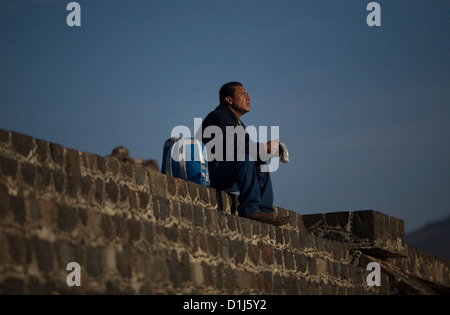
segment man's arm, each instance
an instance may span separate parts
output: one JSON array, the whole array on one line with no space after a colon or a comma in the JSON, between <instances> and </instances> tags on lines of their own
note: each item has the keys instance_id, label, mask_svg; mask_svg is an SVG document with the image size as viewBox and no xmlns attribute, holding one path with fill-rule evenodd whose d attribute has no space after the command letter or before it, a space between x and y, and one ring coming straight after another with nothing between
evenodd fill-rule
<instances>
[{"instance_id":1,"label":"man's arm","mask_svg":"<svg viewBox=\"0 0 450 315\"><path fill-rule=\"evenodd\" d=\"M266 152L270 155L274 157L274 156L278 156L279 151L279 147L280 141L279 139L275 139L270 141L265 144L266 150Z\"/></svg>"}]
</instances>

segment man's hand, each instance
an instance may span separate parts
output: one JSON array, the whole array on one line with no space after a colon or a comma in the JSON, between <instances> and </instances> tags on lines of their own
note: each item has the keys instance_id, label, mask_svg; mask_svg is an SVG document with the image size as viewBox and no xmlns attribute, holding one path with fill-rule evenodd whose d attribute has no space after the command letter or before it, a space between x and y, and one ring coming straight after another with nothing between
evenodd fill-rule
<instances>
[{"instance_id":1,"label":"man's hand","mask_svg":"<svg viewBox=\"0 0 450 315\"><path fill-rule=\"evenodd\" d=\"M266 152L270 155L274 156L278 156L279 151L279 147L280 141L279 139L274 139L276 140L272 140L266 143Z\"/></svg>"}]
</instances>

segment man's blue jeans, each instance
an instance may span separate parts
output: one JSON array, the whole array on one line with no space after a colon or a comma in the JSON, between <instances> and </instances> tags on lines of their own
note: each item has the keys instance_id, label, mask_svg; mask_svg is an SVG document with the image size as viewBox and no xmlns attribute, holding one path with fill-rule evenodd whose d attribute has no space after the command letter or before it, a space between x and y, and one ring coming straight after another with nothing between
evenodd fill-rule
<instances>
[{"instance_id":1,"label":"man's blue jeans","mask_svg":"<svg viewBox=\"0 0 450 315\"><path fill-rule=\"evenodd\" d=\"M245 161L213 161L209 163L209 173L211 181L211 187L229 192L239 192L238 201L239 201L238 212L240 217L248 217L258 211L269 213L274 212L273 203L273 190L270 176L270 172L262 172L259 165L246 156Z\"/></svg>"}]
</instances>

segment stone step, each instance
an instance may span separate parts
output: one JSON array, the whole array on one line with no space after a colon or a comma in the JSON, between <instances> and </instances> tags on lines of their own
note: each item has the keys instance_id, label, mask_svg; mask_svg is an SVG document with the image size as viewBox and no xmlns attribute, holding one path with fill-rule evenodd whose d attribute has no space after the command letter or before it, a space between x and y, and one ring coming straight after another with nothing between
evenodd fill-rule
<instances>
[{"instance_id":1,"label":"stone step","mask_svg":"<svg viewBox=\"0 0 450 315\"><path fill-rule=\"evenodd\" d=\"M404 224L403 220L396 218L374 210L362 210L360 211L337 212L303 215L302 217L306 230L315 235L329 239L347 243L352 245L355 249L359 249L376 257L407 257L407 250L405 246L405 239Z\"/></svg>"}]
</instances>

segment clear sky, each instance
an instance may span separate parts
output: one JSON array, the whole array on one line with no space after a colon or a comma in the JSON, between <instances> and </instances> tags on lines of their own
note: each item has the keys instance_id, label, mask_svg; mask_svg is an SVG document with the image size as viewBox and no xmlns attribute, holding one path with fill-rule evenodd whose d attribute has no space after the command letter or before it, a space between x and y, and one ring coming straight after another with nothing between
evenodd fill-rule
<instances>
[{"instance_id":1,"label":"clear sky","mask_svg":"<svg viewBox=\"0 0 450 315\"><path fill-rule=\"evenodd\" d=\"M239 0L80 0L81 26L67 26L67 0L0 0L0 128L22 133L68 147L105 156L117 145L127 146L135 158L156 159L161 166L163 144L177 124L193 127L195 117L203 118L218 105L218 89L228 81L241 81L252 98L252 111L241 118L247 126L279 126L281 140L288 145L291 161L272 174L276 205L304 214L326 212L373 209L404 220L406 233L450 214L450 2L446 0L400 0L378 1L381 9L381 26L368 27L366 20L368 0Z\"/></svg>"}]
</instances>

